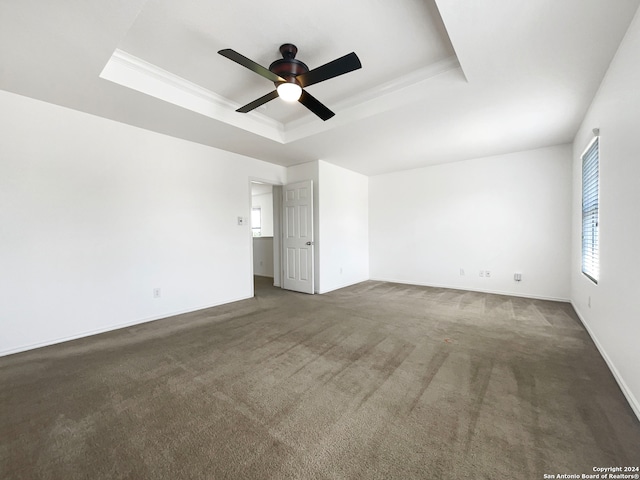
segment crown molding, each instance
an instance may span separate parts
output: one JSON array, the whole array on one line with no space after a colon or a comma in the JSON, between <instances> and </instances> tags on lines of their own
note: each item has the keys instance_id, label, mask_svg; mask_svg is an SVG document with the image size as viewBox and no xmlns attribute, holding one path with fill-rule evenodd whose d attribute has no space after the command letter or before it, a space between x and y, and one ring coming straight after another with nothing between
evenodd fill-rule
<instances>
[{"instance_id":1,"label":"crown molding","mask_svg":"<svg viewBox=\"0 0 640 480\"><path fill-rule=\"evenodd\" d=\"M101 73L99 77L151 96L280 143L285 144L345 125L426 98L431 92L423 84L447 72L457 71L461 75L455 76L457 80L467 81L456 56L451 56L437 62L395 78L390 81L358 93L332 106L338 114L328 122L320 122L312 115L283 124L265 115L257 110L241 115L234 111L241 106L218 94L119 49L116 49Z\"/></svg>"},{"instance_id":2,"label":"crown molding","mask_svg":"<svg viewBox=\"0 0 640 480\"><path fill-rule=\"evenodd\" d=\"M239 115L234 111L241 106L226 98L185 79L119 49L116 49L100 74L102 78L190 110L261 136L265 137L280 143L284 143L284 125L258 112L254 112L250 115Z\"/></svg>"},{"instance_id":3,"label":"crown molding","mask_svg":"<svg viewBox=\"0 0 640 480\"><path fill-rule=\"evenodd\" d=\"M286 124L284 133L285 143L293 141L328 130L332 128L388 111L420 100L427 97L431 93L429 88L424 88L424 83L448 72L453 72L457 79L467 82L456 55L454 55L401 76L390 81L358 93L332 106L336 113L331 126L320 124L307 117L290 122Z\"/></svg>"}]
</instances>

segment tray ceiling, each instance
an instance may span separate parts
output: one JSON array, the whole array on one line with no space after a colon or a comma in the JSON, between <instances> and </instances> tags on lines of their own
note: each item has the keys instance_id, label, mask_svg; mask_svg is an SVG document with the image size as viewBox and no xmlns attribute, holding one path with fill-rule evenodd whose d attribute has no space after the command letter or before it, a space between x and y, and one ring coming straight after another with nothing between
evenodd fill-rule
<instances>
[{"instance_id":1,"label":"tray ceiling","mask_svg":"<svg viewBox=\"0 0 640 480\"><path fill-rule=\"evenodd\" d=\"M369 0L310 2L294 5L278 0L272 2L201 0L62 0L54 2L25 0L0 3L0 88L139 127L283 165L290 165L321 159L368 175L553 145L571 141L636 10L640 0L617 0L613 9L610 0L539 0L524 3L505 0L399 0L395 2L373 2ZM290 42L299 46L298 58L313 68L355 50L364 68L310 87L308 91L334 111L336 116L324 123L299 104L285 104L277 99L249 114L236 113L234 109L274 89L268 81L216 53L229 47L267 67L279 57L278 46Z\"/></svg>"}]
</instances>

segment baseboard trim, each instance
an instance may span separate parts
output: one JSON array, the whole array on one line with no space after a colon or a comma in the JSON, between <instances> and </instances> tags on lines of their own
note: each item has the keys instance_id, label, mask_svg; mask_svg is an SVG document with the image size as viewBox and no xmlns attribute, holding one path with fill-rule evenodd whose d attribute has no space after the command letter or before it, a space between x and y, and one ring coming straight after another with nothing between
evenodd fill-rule
<instances>
[{"instance_id":1,"label":"baseboard trim","mask_svg":"<svg viewBox=\"0 0 640 480\"><path fill-rule=\"evenodd\" d=\"M459 286L454 286L442 284L433 284L392 279L380 278L370 278L370 280L377 281L403 284L436 288L444 288L448 289L484 293L509 296L542 300L570 303L570 299L568 298L534 295L521 293L502 291L498 290L480 289L471 288Z\"/></svg>"},{"instance_id":2,"label":"baseboard trim","mask_svg":"<svg viewBox=\"0 0 640 480\"><path fill-rule=\"evenodd\" d=\"M0 351L0 357L11 355L27 351L45 347L70 341L133 326L154 321L201 310L239 301L248 299L254 297L241 297L208 305L182 310L145 318L108 326L103 328L82 332L77 334L25 345L20 346Z\"/></svg>"},{"instance_id":3,"label":"baseboard trim","mask_svg":"<svg viewBox=\"0 0 640 480\"><path fill-rule=\"evenodd\" d=\"M370 280L367 278L364 279L357 280L355 281L351 281L337 286L331 287L327 289L322 289L318 290L317 294L324 294L354 285Z\"/></svg>"},{"instance_id":4,"label":"baseboard trim","mask_svg":"<svg viewBox=\"0 0 640 480\"><path fill-rule=\"evenodd\" d=\"M640 403L631 391L603 347L594 333L573 301L572 300L571 304L590 337L609 368L622 392L639 421L640 419Z\"/></svg>"}]
</instances>

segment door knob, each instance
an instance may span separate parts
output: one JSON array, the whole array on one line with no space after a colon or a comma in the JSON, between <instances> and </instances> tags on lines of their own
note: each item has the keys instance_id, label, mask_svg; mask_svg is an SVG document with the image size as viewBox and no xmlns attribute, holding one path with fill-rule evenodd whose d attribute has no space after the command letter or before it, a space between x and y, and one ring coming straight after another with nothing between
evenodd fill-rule
<instances>
[{"instance_id":1,"label":"door knob","mask_svg":"<svg viewBox=\"0 0 640 480\"><path fill-rule=\"evenodd\" d=\"M313 242L309 241L308 242L307 240L306 245L310 246L314 244Z\"/></svg>"}]
</instances>

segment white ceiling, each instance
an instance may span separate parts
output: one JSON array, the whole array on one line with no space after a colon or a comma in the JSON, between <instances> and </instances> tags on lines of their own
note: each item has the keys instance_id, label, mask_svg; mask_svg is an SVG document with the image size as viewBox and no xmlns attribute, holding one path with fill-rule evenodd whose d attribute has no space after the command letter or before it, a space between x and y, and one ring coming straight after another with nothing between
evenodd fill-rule
<instances>
[{"instance_id":1,"label":"white ceiling","mask_svg":"<svg viewBox=\"0 0 640 480\"><path fill-rule=\"evenodd\" d=\"M398 0L391 2L363 0L292 3L283 1L155 0L0 0L0 88L129 124L287 166L320 159L369 175L570 142L639 4L640 0L536 0L524 3L505 0ZM215 53L229 47L267 67L278 55L278 45L289 42L299 46L298 58L313 68L355 50L364 68L307 88L337 114L325 123L298 104L285 104L279 98L246 115L233 110L274 89L269 81ZM99 78L115 51L133 60L135 81Z\"/></svg>"}]
</instances>

